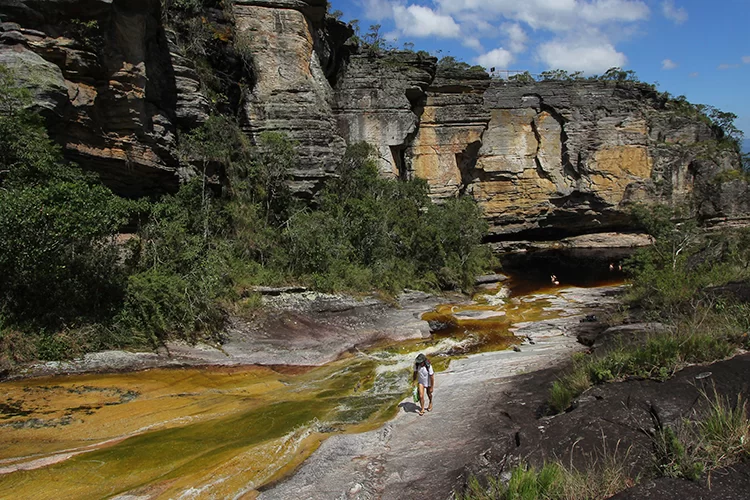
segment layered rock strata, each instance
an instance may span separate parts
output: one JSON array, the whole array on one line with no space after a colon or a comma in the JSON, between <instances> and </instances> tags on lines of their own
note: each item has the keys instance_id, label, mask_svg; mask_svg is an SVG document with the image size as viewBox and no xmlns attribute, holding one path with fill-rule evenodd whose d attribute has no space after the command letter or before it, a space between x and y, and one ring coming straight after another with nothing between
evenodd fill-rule
<instances>
[{"instance_id":1,"label":"layered rock strata","mask_svg":"<svg viewBox=\"0 0 750 500\"><path fill-rule=\"evenodd\" d=\"M426 95L426 89L434 77L436 59L411 52L396 52L384 54L365 53L352 54L345 65L337 85L335 111L340 131L348 143L367 142L377 148L377 160L380 172L384 175L392 177L401 177L406 173L405 150L417 131Z\"/></svg>"},{"instance_id":2,"label":"layered rock strata","mask_svg":"<svg viewBox=\"0 0 750 500\"><path fill-rule=\"evenodd\" d=\"M649 86L628 82L591 81L522 83L491 80L485 72L437 65L435 57L409 52L374 53L345 43L352 29L326 16L326 0L240 0L194 15L199 26L211 25L210 44L220 39L229 53L228 61L210 61L231 109L222 109L206 89L205 71L184 52L185 41L165 25L166 16L157 0L0 0L0 63L10 67L35 96L35 106L48 118L52 136L62 145L68 157L101 174L103 181L122 195L139 196L174 190L189 167L178 161L179 134L205 123L211 112L233 112L256 144L264 131L283 132L297 143L300 163L291 173L293 190L301 197L313 197L326 177L332 176L347 144L367 140L377 149L379 170L386 176L426 178L435 202L466 193L479 201L491 226L491 241L549 241L577 235L631 230L629 207L633 202L664 203L686 208L705 220L729 224L742 224L750 213L748 185L739 171L739 154L721 145L718 132L698 116L675 108ZM237 58L248 68L233 68Z\"/></svg>"},{"instance_id":3,"label":"layered rock strata","mask_svg":"<svg viewBox=\"0 0 750 500\"><path fill-rule=\"evenodd\" d=\"M419 129L406 152L410 175L427 180L433 198L438 200L463 194L474 178L478 153L490 120L490 113L484 106L484 95L491 82L486 72L468 72L440 71L428 87Z\"/></svg>"},{"instance_id":4,"label":"layered rock strata","mask_svg":"<svg viewBox=\"0 0 750 500\"><path fill-rule=\"evenodd\" d=\"M319 189L320 181L332 173L344 152L346 143L339 133L332 109L334 94L315 48L326 43L318 39L318 32L315 27L323 24L326 4L325 0L293 1L237 0L234 7L236 38L241 50L252 54L256 75L255 86L246 93L244 112L249 133L257 142L264 131L283 132L297 143L300 156L299 167L291 171L293 191L311 196Z\"/></svg>"},{"instance_id":5,"label":"layered rock strata","mask_svg":"<svg viewBox=\"0 0 750 500\"><path fill-rule=\"evenodd\" d=\"M2 23L0 41L0 63L10 67L24 84L32 90L38 109L49 118L51 135L62 144L67 156L87 168L97 171L106 183L122 194L135 196L150 192L162 192L177 189L175 149L175 116L177 91L168 43L160 23L159 2L155 0L130 1L118 0L75 0L70 2L1 0L0 7L3 16L14 21Z\"/></svg>"},{"instance_id":6,"label":"layered rock strata","mask_svg":"<svg viewBox=\"0 0 750 500\"><path fill-rule=\"evenodd\" d=\"M444 83L439 77L430 87L420 129L407 155L415 175L427 179L436 200L463 192L470 194L482 205L495 240L548 239L578 234L605 232L629 228L628 205L635 202L665 203L677 206L691 204L695 195L704 196L716 174L736 163L730 154L706 159L701 144L716 143L716 136L707 124L696 119L681 119L665 109L654 91L646 85L614 82L544 82L529 84L494 81L484 83L484 92L475 78L464 78ZM694 208L699 215L744 211L742 207L719 201L715 197ZM702 185L702 192L695 192L696 178Z\"/></svg>"}]
</instances>

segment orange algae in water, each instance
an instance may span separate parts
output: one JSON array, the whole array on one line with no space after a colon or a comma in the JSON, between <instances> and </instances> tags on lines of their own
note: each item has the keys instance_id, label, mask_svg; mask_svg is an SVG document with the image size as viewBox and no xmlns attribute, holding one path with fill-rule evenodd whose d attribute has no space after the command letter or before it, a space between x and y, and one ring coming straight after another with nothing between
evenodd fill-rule
<instances>
[{"instance_id":1,"label":"orange algae in water","mask_svg":"<svg viewBox=\"0 0 750 500\"><path fill-rule=\"evenodd\" d=\"M122 375L93 375L29 381L4 384L11 399L34 393L26 406L37 413L15 418L14 426L0 434L3 452L0 467L0 497L33 498L70 498L101 497L146 489L157 496L172 496L188 490L211 491L213 495L226 496L254 489L298 463L316 448L323 435L315 431L316 422L335 421L340 429L353 424L378 425L394 415L392 410L401 394L373 398L365 394L373 382L374 362L353 358L291 376L264 367L241 370L158 370ZM126 390L138 396L113 405L115 395ZM61 423L59 417L68 415L71 420Z\"/></svg>"},{"instance_id":2,"label":"orange algae in water","mask_svg":"<svg viewBox=\"0 0 750 500\"><path fill-rule=\"evenodd\" d=\"M226 497L246 494L294 469L331 432L358 432L375 428L394 416L403 393L375 391L378 348L397 356L409 356L427 343L438 348L442 335L426 340L416 340L376 348L363 355L349 355L320 368L270 367L153 370L128 374L73 376L4 383L6 396L21 412L0 422L6 424L0 437L0 469L17 470L38 459L39 469L11 472L0 475L0 498L86 498L138 493L154 498L171 498L190 492L200 496ZM509 342L517 342L507 328L516 322L552 317L557 313L545 311L545 300L512 302L501 306L477 305L441 306L434 312L464 328L471 324L482 343L471 348L473 352L507 347ZM436 367L446 367L452 356L432 358ZM44 466L44 460L56 457L62 461ZM499 313L488 317L470 316Z\"/></svg>"}]
</instances>

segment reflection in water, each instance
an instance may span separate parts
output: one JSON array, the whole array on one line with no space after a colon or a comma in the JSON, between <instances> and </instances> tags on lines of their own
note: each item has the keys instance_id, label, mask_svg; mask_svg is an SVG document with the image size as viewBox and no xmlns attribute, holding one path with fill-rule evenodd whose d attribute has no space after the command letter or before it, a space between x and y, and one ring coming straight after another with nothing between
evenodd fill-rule
<instances>
[{"instance_id":1,"label":"reflection in water","mask_svg":"<svg viewBox=\"0 0 750 500\"><path fill-rule=\"evenodd\" d=\"M498 300L497 290L488 290L472 304L442 306L424 316L439 331L428 339L387 344L348 354L337 361L318 368L222 367L152 370L134 373L59 377L2 383L4 396L0 397L0 498L100 498L126 494L151 498L212 498L241 497L291 471L331 433L362 431L375 428L394 416L398 405L408 390L415 352L430 354L437 370L446 368L451 358L475 352L502 349L519 341L508 332L511 324L557 317L561 312L550 307L549 295L529 296Z\"/></svg>"},{"instance_id":2,"label":"reflection in water","mask_svg":"<svg viewBox=\"0 0 750 500\"><path fill-rule=\"evenodd\" d=\"M512 277L510 287L514 296L520 296L553 287L549 276L555 275L562 286L592 287L618 284L624 282L625 276L621 268L623 261L633 253L633 249L579 249L532 251L524 253L501 255L502 271Z\"/></svg>"}]
</instances>

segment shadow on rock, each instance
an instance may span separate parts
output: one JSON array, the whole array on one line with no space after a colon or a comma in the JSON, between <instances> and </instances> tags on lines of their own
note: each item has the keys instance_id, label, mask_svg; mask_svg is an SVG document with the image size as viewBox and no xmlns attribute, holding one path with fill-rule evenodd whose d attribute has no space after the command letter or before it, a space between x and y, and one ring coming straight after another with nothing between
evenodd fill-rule
<instances>
[{"instance_id":1,"label":"shadow on rock","mask_svg":"<svg viewBox=\"0 0 750 500\"><path fill-rule=\"evenodd\" d=\"M405 413L418 413L420 408L417 404L410 402L404 402L399 404L399 408L402 408Z\"/></svg>"}]
</instances>

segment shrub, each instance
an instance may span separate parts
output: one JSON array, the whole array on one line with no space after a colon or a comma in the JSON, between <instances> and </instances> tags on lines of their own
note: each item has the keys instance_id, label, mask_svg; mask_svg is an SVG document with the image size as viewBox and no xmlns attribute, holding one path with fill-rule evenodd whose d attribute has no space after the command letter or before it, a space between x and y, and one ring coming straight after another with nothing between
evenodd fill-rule
<instances>
[{"instance_id":1,"label":"shrub","mask_svg":"<svg viewBox=\"0 0 750 500\"><path fill-rule=\"evenodd\" d=\"M709 470L730 465L750 455L750 419L748 419L747 406L740 393L737 398L733 405L729 399L718 394L714 386L712 398L706 392L702 393L704 398L708 403L708 409L697 420L694 424L699 438L698 443L701 457Z\"/></svg>"},{"instance_id":2,"label":"shrub","mask_svg":"<svg viewBox=\"0 0 750 500\"><path fill-rule=\"evenodd\" d=\"M628 461L629 452L621 453L617 449L608 452L606 445L596 458L583 470L554 461L545 463L539 470L522 463L512 468L506 484L499 478L487 477L485 486L475 475L470 477L465 491L455 496L462 500L523 500L550 499L583 500L607 498L637 483L638 479L631 477Z\"/></svg>"},{"instance_id":3,"label":"shrub","mask_svg":"<svg viewBox=\"0 0 750 500\"><path fill-rule=\"evenodd\" d=\"M565 382L559 380L554 382L550 390L548 398L548 402L552 410L556 413L561 413L569 408L575 393Z\"/></svg>"},{"instance_id":4,"label":"shrub","mask_svg":"<svg viewBox=\"0 0 750 500\"><path fill-rule=\"evenodd\" d=\"M111 238L125 219L130 206L74 166L65 163L58 147L51 143L38 116L33 115L22 107L29 102L28 93L14 86L11 73L0 66L0 190L0 276L0 310L9 322L19 324L26 323L55 328L64 325L96 320L109 315L121 298L124 277L117 265L117 254Z\"/></svg>"},{"instance_id":5,"label":"shrub","mask_svg":"<svg viewBox=\"0 0 750 500\"><path fill-rule=\"evenodd\" d=\"M116 319L117 327L131 330L142 339L157 343L176 335L196 341L198 334L216 335L223 325L223 314L219 303L221 299L232 292L232 279L230 273L232 268L231 247L225 238L229 223L221 205L207 189L201 178L196 178L182 186L178 194L167 196L152 206L146 222L140 232L134 251L134 273L129 277L123 307Z\"/></svg>"},{"instance_id":6,"label":"shrub","mask_svg":"<svg viewBox=\"0 0 750 500\"><path fill-rule=\"evenodd\" d=\"M401 181L381 178L372 156L372 148L363 143L351 146L338 170L338 177L327 184L321 197L319 209L306 211L291 218L284 233L288 262L293 274L304 276L327 289L357 287L357 283L371 283L378 288L394 293L407 286L417 287L468 288L473 284L474 276L490 265L490 252L480 244L487 227L476 204L466 198L451 200L442 205L432 205L427 194L427 185L423 180Z\"/></svg>"},{"instance_id":7,"label":"shrub","mask_svg":"<svg viewBox=\"0 0 750 500\"><path fill-rule=\"evenodd\" d=\"M654 454L653 458L657 474L663 476L677 478L683 478L691 480L696 480L704 473L704 467L686 448L682 441L671 427L665 426L658 426L652 437Z\"/></svg>"}]
</instances>

